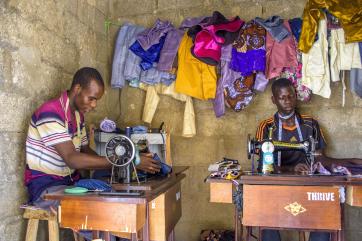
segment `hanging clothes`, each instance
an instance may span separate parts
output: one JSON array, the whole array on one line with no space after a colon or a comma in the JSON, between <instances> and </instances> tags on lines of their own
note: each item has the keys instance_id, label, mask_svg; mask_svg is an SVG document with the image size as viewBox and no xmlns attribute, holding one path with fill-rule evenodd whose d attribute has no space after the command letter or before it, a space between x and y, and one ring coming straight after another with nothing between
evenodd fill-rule
<instances>
[{"instance_id":1,"label":"hanging clothes","mask_svg":"<svg viewBox=\"0 0 362 241\"><path fill-rule=\"evenodd\" d=\"M174 28L172 24L168 21L162 21L159 19L157 19L154 25L150 28L143 31L137 35L136 39L142 48L146 51L152 46L159 44L162 37L166 35L168 32Z\"/></svg>"},{"instance_id":2,"label":"hanging clothes","mask_svg":"<svg viewBox=\"0 0 362 241\"><path fill-rule=\"evenodd\" d=\"M285 23L283 25L284 20L279 16L272 16L264 20L264 19L258 17L255 18L255 22L262 26L273 39L280 43L283 40L289 36L290 36L290 29L286 28Z\"/></svg>"},{"instance_id":3,"label":"hanging clothes","mask_svg":"<svg viewBox=\"0 0 362 241\"><path fill-rule=\"evenodd\" d=\"M265 57L266 53L265 48L265 38L266 32L264 28L258 24L253 20L251 20L242 27L236 40L233 44L232 54L232 58L230 64L230 68L236 71L241 72L242 76L250 76L254 72L265 72Z\"/></svg>"},{"instance_id":4,"label":"hanging clothes","mask_svg":"<svg viewBox=\"0 0 362 241\"><path fill-rule=\"evenodd\" d=\"M173 65L174 62L176 57L179 46L186 29L196 25L200 23L204 18L205 17L200 17L198 18L187 18L183 21L178 29L174 28L169 31L168 32L162 49L160 54L160 58L157 65L157 69L161 71L165 71L168 72L172 71Z\"/></svg>"},{"instance_id":5,"label":"hanging clothes","mask_svg":"<svg viewBox=\"0 0 362 241\"><path fill-rule=\"evenodd\" d=\"M196 135L196 131L195 116L192 99L192 97L181 94L174 92L174 82L170 86L166 86L162 84L154 85L148 85L141 83L140 88L146 91L146 96L142 118L143 121L147 123L151 123L157 108L160 98L158 94L166 95L172 97L177 100L185 102L184 119L183 124L182 137L192 137Z\"/></svg>"},{"instance_id":6,"label":"hanging clothes","mask_svg":"<svg viewBox=\"0 0 362 241\"><path fill-rule=\"evenodd\" d=\"M239 72L234 71L228 67L231 60L231 56L232 46L230 43L229 45L223 46L221 50L221 65L220 63L221 68L221 72L220 77L217 83L216 95L214 100L213 102L213 106L216 117L220 117L224 115L225 113L225 107L224 88L228 86L232 85L235 80L241 77L241 73Z\"/></svg>"},{"instance_id":7,"label":"hanging clothes","mask_svg":"<svg viewBox=\"0 0 362 241\"><path fill-rule=\"evenodd\" d=\"M302 54L298 49L297 52L297 58L298 64L296 68L287 68L289 67L284 68L280 76L280 77L285 78L291 81L296 91L298 101L307 102L311 100L312 91L306 86L302 84Z\"/></svg>"},{"instance_id":8,"label":"hanging clothes","mask_svg":"<svg viewBox=\"0 0 362 241\"><path fill-rule=\"evenodd\" d=\"M136 55L141 58L140 66L143 71L150 70L153 66L154 68L154 63L156 63L159 61L160 53L164 43L166 36L162 36L159 40L159 42L151 46L146 50L142 47L138 41L136 41L128 48Z\"/></svg>"},{"instance_id":9,"label":"hanging clothes","mask_svg":"<svg viewBox=\"0 0 362 241\"><path fill-rule=\"evenodd\" d=\"M137 34L145 30L143 29L145 28L131 24L127 23L120 28L117 40L116 45L112 67L112 73L111 84L112 88L122 88L125 84L126 81L128 81L130 86L137 88L139 87L139 83L142 82L149 84L153 84L162 83L168 85L170 85L176 78L174 74L157 70L154 66L146 71L142 71L140 66L142 59L129 50L130 46L136 42ZM153 66L157 64L154 62Z\"/></svg>"},{"instance_id":10,"label":"hanging clothes","mask_svg":"<svg viewBox=\"0 0 362 241\"><path fill-rule=\"evenodd\" d=\"M350 70L353 68L362 68L359 47L358 43L345 43L345 38L344 31L341 27L340 29L332 29L329 43L330 47L330 60L331 76L331 80L335 82L340 80L340 71L345 70Z\"/></svg>"},{"instance_id":11,"label":"hanging clothes","mask_svg":"<svg viewBox=\"0 0 362 241\"><path fill-rule=\"evenodd\" d=\"M140 64L141 59L130 51L129 52L129 48L134 42L138 33L144 31L144 27L134 25L129 23L125 23L119 30L116 42L112 66L112 70L111 85L112 88L122 88L126 84L126 80L130 81L135 79L139 79L140 68L139 64Z\"/></svg>"},{"instance_id":12,"label":"hanging clothes","mask_svg":"<svg viewBox=\"0 0 362 241\"><path fill-rule=\"evenodd\" d=\"M300 38L302 26L302 22L303 23L301 18L293 18L288 20L292 33L294 36L298 44ZM315 37L314 42L318 40L318 36L316 33Z\"/></svg>"},{"instance_id":13,"label":"hanging clothes","mask_svg":"<svg viewBox=\"0 0 362 241\"><path fill-rule=\"evenodd\" d=\"M329 98L331 93L330 84L330 73L328 59L328 53L327 30L327 24L325 19L321 19L319 23L318 32L318 41L315 42L312 47L308 53L302 53L302 84L306 86L312 90L313 94L319 95L325 98Z\"/></svg>"},{"instance_id":14,"label":"hanging clothes","mask_svg":"<svg viewBox=\"0 0 362 241\"><path fill-rule=\"evenodd\" d=\"M221 52L221 47L224 45L231 44L236 38L238 34L239 28L245 23L239 17L235 17L235 18L231 20L227 20L222 14L222 20L206 26L201 26L202 30L198 32L194 38L194 44L191 49L191 53L195 56L194 57L207 64L216 66L220 62Z\"/></svg>"},{"instance_id":15,"label":"hanging clothes","mask_svg":"<svg viewBox=\"0 0 362 241\"><path fill-rule=\"evenodd\" d=\"M255 74L251 74L250 76L243 76L240 78L235 80L232 84L233 85L228 86L224 89L224 93L227 106L237 112L238 112L246 108L251 102L253 98L254 94L253 89L255 78Z\"/></svg>"},{"instance_id":16,"label":"hanging clothes","mask_svg":"<svg viewBox=\"0 0 362 241\"><path fill-rule=\"evenodd\" d=\"M350 87L351 91L358 95L361 99L362 97L362 69L352 69L350 73Z\"/></svg>"},{"instance_id":17,"label":"hanging clothes","mask_svg":"<svg viewBox=\"0 0 362 241\"><path fill-rule=\"evenodd\" d=\"M333 15L338 18L345 32L345 39L347 43L353 42L357 42L362 41L362 22L361 1L359 0L345 1L347 0L308 0L305 6L303 14L303 24L299 44L299 49L304 53L308 53L310 50L313 44L315 36L318 30L318 24L319 20L325 18L324 13L320 10L323 8L327 9Z\"/></svg>"},{"instance_id":18,"label":"hanging clothes","mask_svg":"<svg viewBox=\"0 0 362 241\"><path fill-rule=\"evenodd\" d=\"M267 79L271 79L280 76L280 75L284 67L297 69L298 64L297 59L297 47L294 39L292 35L287 36L283 41L279 42L268 32L266 34L266 67L265 74ZM291 31L288 21L284 20L282 24L287 31Z\"/></svg>"},{"instance_id":19,"label":"hanging clothes","mask_svg":"<svg viewBox=\"0 0 362 241\"><path fill-rule=\"evenodd\" d=\"M202 62L197 59L191 54L190 50L193 44L191 38L185 33L180 45L178 52L178 68L175 87L176 92L191 96L203 100L211 99L215 98L216 86L216 70L214 66L210 66Z\"/></svg>"}]
</instances>

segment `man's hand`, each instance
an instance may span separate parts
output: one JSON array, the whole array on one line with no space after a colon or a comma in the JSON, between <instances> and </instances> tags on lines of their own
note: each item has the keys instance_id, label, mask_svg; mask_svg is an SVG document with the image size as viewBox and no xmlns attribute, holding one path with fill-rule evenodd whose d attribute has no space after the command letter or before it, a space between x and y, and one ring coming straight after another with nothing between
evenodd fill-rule
<instances>
[{"instance_id":1,"label":"man's hand","mask_svg":"<svg viewBox=\"0 0 362 241\"><path fill-rule=\"evenodd\" d=\"M297 164L294 168L294 172L296 172L300 173L310 171L310 168L304 163L301 163Z\"/></svg>"},{"instance_id":2,"label":"man's hand","mask_svg":"<svg viewBox=\"0 0 362 241\"><path fill-rule=\"evenodd\" d=\"M143 171L154 174L155 173L160 171L160 167L159 162L153 159L152 158L152 153L140 153L140 157L141 161L140 164L137 165L136 168Z\"/></svg>"}]
</instances>

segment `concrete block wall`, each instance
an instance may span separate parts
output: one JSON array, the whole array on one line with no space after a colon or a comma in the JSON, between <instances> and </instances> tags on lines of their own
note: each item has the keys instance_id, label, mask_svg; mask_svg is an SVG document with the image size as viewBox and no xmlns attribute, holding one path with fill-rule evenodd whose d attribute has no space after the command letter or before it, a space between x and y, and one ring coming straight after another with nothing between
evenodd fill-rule
<instances>
[{"instance_id":1,"label":"concrete block wall","mask_svg":"<svg viewBox=\"0 0 362 241\"><path fill-rule=\"evenodd\" d=\"M31 0L27 1L15 0L1 0L0 5L0 148L0 214L1 218L0 227L0 241L19 241L25 238L25 223L22 218L22 211L18 208L27 199L23 181L23 174L25 163L25 142L28 125L32 112L42 103L48 99L57 97L61 91L69 88L73 75L78 68L85 66L95 67L99 70L108 84L110 65L110 56L108 36L104 29L104 22L109 13L109 0L71 0L53 1ZM88 120L96 122L107 115L107 110L113 110L109 117L117 116L116 110L120 108L107 105L107 98L118 99L118 91L107 90L107 97L102 100L97 111L88 115ZM45 229L40 229L38 240L48 240ZM72 236L61 235L61 240L73 240Z\"/></svg>"},{"instance_id":2,"label":"concrete block wall","mask_svg":"<svg viewBox=\"0 0 362 241\"><path fill-rule=\"evenodd\" d=\"M306 1L278 0L274 1L260 0L143 0L72 0L52 1L30 0L2 0L0 4L0 111L1 115L0 126L0 199L0 240L24 240L25 224L21 217L22 211L18 208L26 199L22 175L24 169L26 132L31 114L43 101L57 96L60 91L69 88L74 72L79 68L85 66L96 67L105 79L107 87L106 92L96 111L87 115L87 123L97 123L106 116L117 121L121 126L140 124L145 95L143 91L130 88L119 91L108 88L109 83L114 43L118 28L114 25L107 34L104 30L104 20L108 18L119 23L129 21L148 27L158 18L171 20L177 26L185 17L208 15L217 9L227 16L237 15L246 20L256 16L267 17L273 14L278 14L284 17L300 16ZM255 98L254 103L243 112L237 113L228 110L225 116L219 119L214 118L211 102L194 101L197 121L197 136L190 139L181 137L184 104L167 97L162 97L152 125L157 127L163 120L170 127L172 135L173 160L176 165L189 165L188 177L183 184L183 216L176 228L176 241L196 241L202 228L231 228L233 224L233 209L232 205L212 204L208 202L209 194L208 185L203 182L209 164L225 156L240 160L244 169L251 168L246 159L245 142L248 133L254 133L258 122L274 113L270 100L270 89L264 93L258 94ZM361 157L362 146L359 142L362 133L359 128L362 100L347 92L346 106L341 108L341 87L338 82L332 89L333 99L327 100L315 96L310 104L301 105L301 111L310 113L319 118L322 126L326 131L327 140L329 145L328 154L338 157L354 156ZM362 211L357 208L348 208L347 213L347 241L357 241L361 236L361 228ZM47 240L46 232L42 232L38 240ZM69 235L63 234L61 240L73 240Z\"/></svg>"},{"instance_id":3,"label":"concrete block wall","mask_svg":"<svg viewBox=\"0 0 362 241\"><path fill-rule=\"evenodd\" d=\"M233 227L233 205L214 204L209 202L209 186L202 181L208 174L207 168L209 164L226 157L237 159L241 162L243 169L250 170L250 163L247 159L246 152L246 142L247 134L255 135L257 124L264 119L268 118L276 111L270 99L271 94L270 86L265 92L257 94L252 104L246 109L238 113L228 110L224 117L217 119L214 114L211 101L194 101L196 119L197 135L192 138L185 138L181 136L184 104L169 97L162 96L152 123L152 127L158 127L163 120L171 130L172 138L172 156L175 165L188 165L187 177L182 185L182 207L183 215L176 228L176 241L197 241L202 229L220 229ZM170 20L177 27L185 17L210 16L215 9L227 16L239 15L242 19L249 20L257 16L266 18L272 15L279 15L285 18L301 17L306 1L278 0L164 0L135 1L127 0L123 1L111 0L110 15L112 21L122 24L127 21L147 27L151 26L157 18L164 20ZM361 106L362 100L347 91L345 107L342 107L342 92L341 83L333 83L331 99L324 99L315 95L310 103L299 105L301 113L310 113L319 120L327 139L328 147L327 154L336 157L357 157L362 158L362 145L360 141L362 134L360 126ZM132 88L123 88L121 99L121 117L119 122L122 126L142 124L141 120L145 95L143 91ZM346 237L348 241L359 241L361 236L362 218L360 208L346 208ZM296 240L296 234L286 231L283 235L283 240ZM115 27L110 30L114 42L119 27Z\"/></svg>"}]
</instances>

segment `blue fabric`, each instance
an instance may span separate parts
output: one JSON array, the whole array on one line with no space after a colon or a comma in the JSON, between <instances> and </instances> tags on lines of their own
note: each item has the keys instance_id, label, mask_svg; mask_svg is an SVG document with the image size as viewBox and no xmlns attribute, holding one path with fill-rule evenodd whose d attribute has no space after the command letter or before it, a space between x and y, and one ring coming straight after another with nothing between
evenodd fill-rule
<instances>
[{"instance_id":1,"label":"blue fabric","mask_svg":"<svg viewBox=\"0 0 362 241\"><path fill-rule=\"evenodd\" d=\"M133 126L132 129L132 133L137 134L142 134L147 133L148 129L148 127L140 125L136 126Z\"/></svg>"},{"instance_id":2,"label":"blue fabric","mask_svg":"<svg viewBox=\"0 0 362 241\"><path fill-rule=\"evenodd\" d=\"M158 161L161 166L160 171L159 173L154 174L152 175L166 176L172 172L172 167L161 161L161 160L157 154L156 153L153 155L153 159L157 161Z\"/></svg>"},{"instance_id":3,"label":"blue fabric","mask_svg":"<svg viewBox=\"0 0 362 241\"><path fill-rule=\"evenodd\" d=\"M361 61L362 63L362 42L359 42L359 49Z\"/></svg>"},{"instance_id":4,"label":"blue fabric","mask_svg":"<svg viewBox=\"0 0 362 241\"><path fill-rule=\"evenodd\" d=\"M166 35L164 35L164 36L160 38L160 42L151 46L148 50L144 50L138 41L135 41L129 48L131 51L142 59L140 65L141 69L145 71L146 70L150 69L153 67L153 63L158 62L159 60L161 50L165 41Z\"/></svg>"},{"instance_id":5,"label":"blue fabric","mask_svg":"<svg viewBox=\"0 0 362 241\"><path fill-rule=\"evenodd\" d=\"M152 84L162 83L166 85L170 85L176 78L173 74L166 72L159 71L154 68L157 64L153 62L152 68L146 71L142 71L140 66L142 59L131 51L129 48L136 40L137 35L145 29L140 26L135 25L127 23L120 28L115 46L115 50L113 59L111 84L112 88L122 88L125 84L126 81L128 81L130 86L138 88L140 81L148 84Z\"/></svg>"},{"instance_id":6,"label":"blue fabric","mask_svg":"<svg viewBox=\"0 0 362 241\"><path fill-rule=\"evenodd\" d=\"M255 20L258 24L265 28L269 33L277 42L281 42L283 39L287 38L290 34L287 28L284 26L283 21L280 16L272 16L267 19L263 19L259 17L256 17Z\"/></svg>"},{"instance_id":7,"label":"blue fabric","mask_svg":"<svg viewBox=\"0 0 362 241\"><path fill-rule=\"evenodd\" d=\"M141 69L140 66L141 59L128 49L136 40L136 36L141 32L145 30L143 27L127 23L120 28L117 39L115 45L115 49L112 66L112 71L111 84L112 88L122 88L125 84L126 80L138 83L140 76Z\"/></svg>"},{"instance_id":8,"label":"blue fabric","mask_svg":"<svg viewBox=\"0 0 362 241\"><path fill-rule=\"evenodd\" d=\"M280 234L278 230L263 229L265 230L262 231L262 241L281 241ZM326 232L311 232L310 234L309 241L329 241L330 239L330 233Z\"/></svg>"},{"instance_id":9,"label":"blue fabric","mask_svg":"<svg viewBox=\"0 0 362 241\"><path fill-rule=\"evenodd\" d=\"M300 36L301 32L302 24L302 19L300 18L294 18L289 20L288 20L292 33L295 38L298 43L299 41ZM314 42L318 40L318 34L316 34Z\"/></svg>"},{"instance_id":10,"label":"blue fabric","mask_svg":"<svg viewBox=\"0 0 362 241\"><path fill-rule=\"evenodd\" d=\"M288 20L292 33L297 41L298 42L299 42L300 34L301 34L302 20L301 18L295 18Z\"/></svg>"},{"instance_id":11,"label":"blue fabric","mask_svg":"<svg viewBox=\"0 0 362 241\"><path fill-rule=\"evenodd\" d=\"M151 68L150 70L144 71L141 72L141 76L140 81L147 84L152 85L156 84L161 83L168 86L174 81L175 81L176 77L175 75L168 72L166 72L160 71L155 68Z\"/></svg>"},{"instance_id":12,"label":"blue fabric","mask_svg":"<svg viewBox=\"0 0 362 241\"><path fill-rule=\"evenodd\" d=\"M108 192L112 190L111 186L107 183L101 180L93 179L82 179L77 182L76 182L75 186L80 187L86 188L90 190L106 191Z\"/></svg>"}]
</instances>

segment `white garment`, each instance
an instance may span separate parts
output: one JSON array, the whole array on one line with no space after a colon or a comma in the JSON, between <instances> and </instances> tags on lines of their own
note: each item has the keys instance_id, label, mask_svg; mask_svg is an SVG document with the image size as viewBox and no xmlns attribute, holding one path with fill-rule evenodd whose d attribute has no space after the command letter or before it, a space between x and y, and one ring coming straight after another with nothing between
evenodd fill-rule
<instances>
[{"instance_id":1,"label":"white garment","mask_svg":"<svg viewBox=\"0 0 362 241\"><path fill-rule=\"evenodd\" d=\"M166 95L172 97L185 103L184 117L183 126L182 137L192 137L196 135L195 115L194 110L192 99L191 97L183 94L177 93L174 90L175 82L168 86L162 84L152 85L148 85L141 82L139 88L147 91L143 113L142 120L147 123L151 123L154 115L156 111L160 98L158 94Z\"/></svg>"},{"instance_id":2,"label":"white garment","mask_svg":"<svg viewBox=\"0 0 362 241\"><path fill-rule=\"evenodd\" d=\"M330 75L328 59L328 52L327 29L327 24L325 19L321 19L319 23L318 32L318 39L311 48L308 53L302 53L302 76L301 83L306 86L312 90L313 94L319 95L325 98L329 98L331 93L330 84Z\"/></svg>"},{"instance_id":3,"label":"white garment","mask_svg":"<svg viewBox=\"0 0 362 241\"><path fill-rule=\"evenodd\" d=\"M329 42L330 46L330 50L331 80L334 82L340 80L340 70L350 70L353 68L362 68L358 43L345 43L345 39L343 27L339 29L331 29L331 36Z\"/></svg>"}]
</instances>

